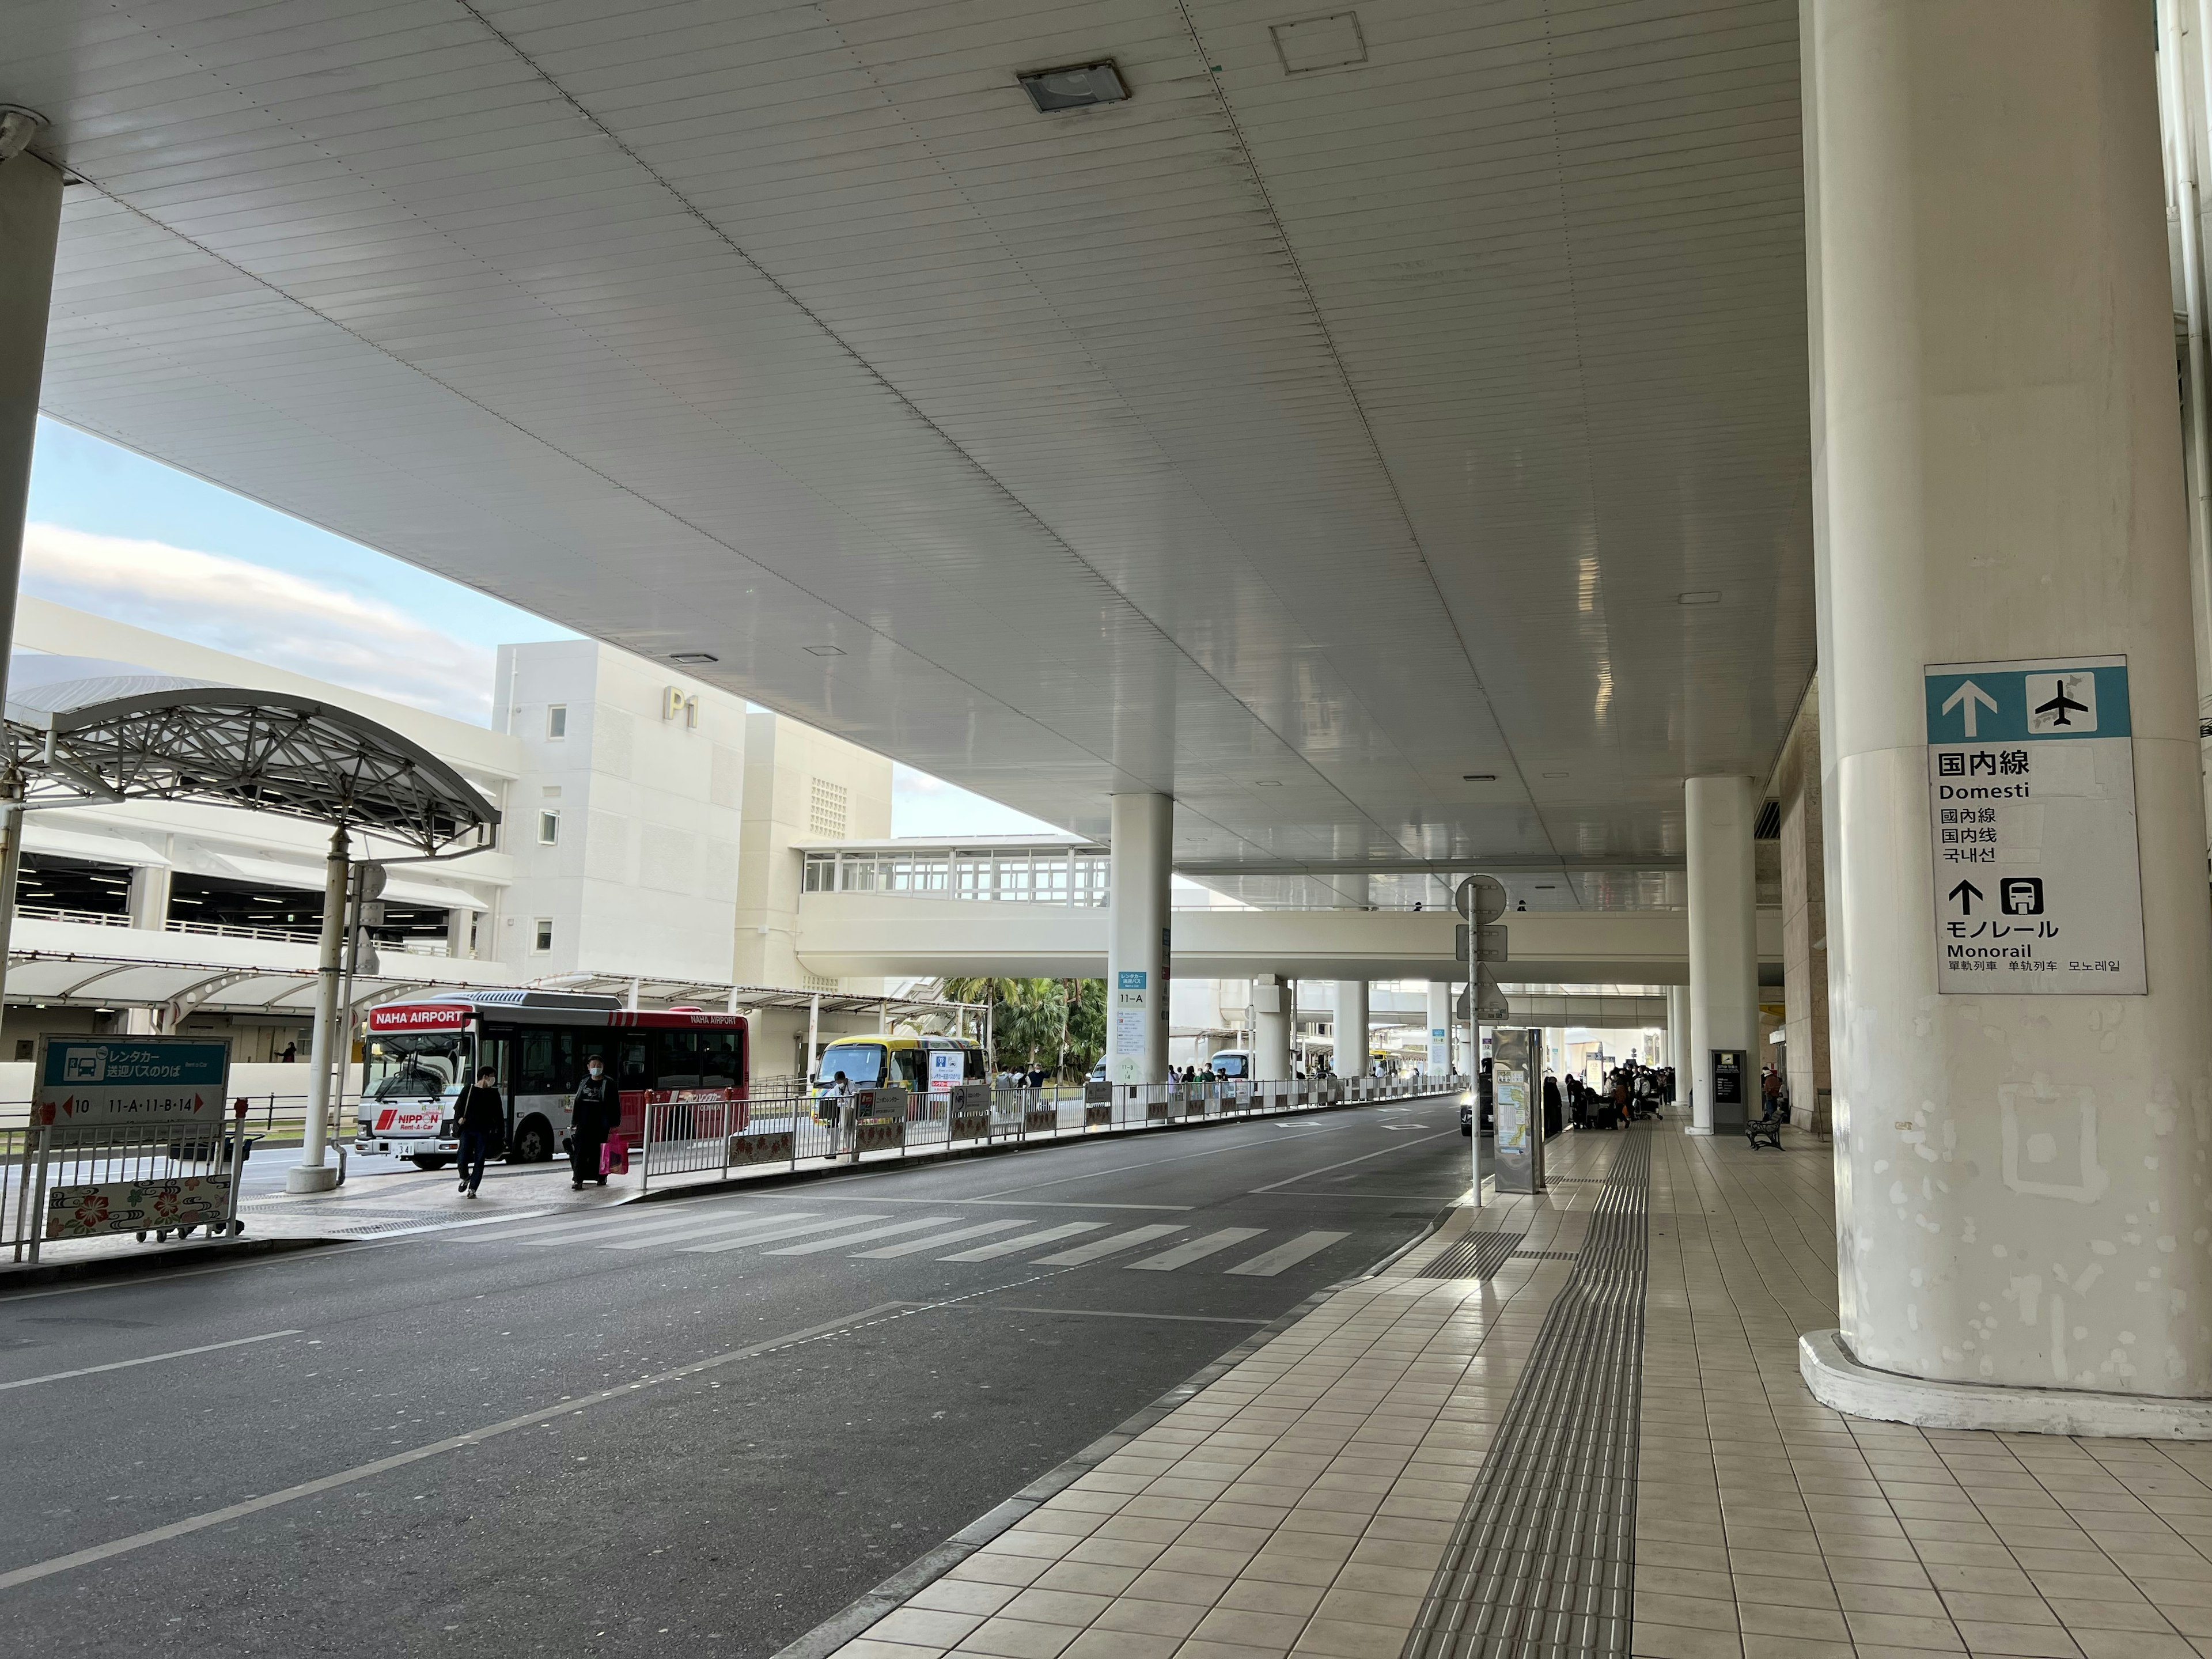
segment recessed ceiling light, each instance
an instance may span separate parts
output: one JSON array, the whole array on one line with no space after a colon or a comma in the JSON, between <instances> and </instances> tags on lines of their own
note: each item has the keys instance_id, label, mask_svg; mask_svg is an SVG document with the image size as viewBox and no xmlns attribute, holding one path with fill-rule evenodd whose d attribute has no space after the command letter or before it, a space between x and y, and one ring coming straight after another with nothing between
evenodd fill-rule
<instances>
[{"instance_id":1,"label":"recessed ceiling light","mask_svg":"<svg viewBox=\"0 0 2212 1659\"><path fill-rule=\"evenodd\" d=\"M1498 775L1488 773L1463 775L1463 781L1470 782L1492 782L1497 781Z\"/></svg>"},{"instance_id":2,"label":"recessed ceiling light","mask_svg":"<svg viewBox=\"0 0 2212 1659\"><path fill-rule=\"evenodd\" d=\"M1279 780L1256 780L1255 787L1282 787Z\"/></svg>"},{"instance_id":3,"label":"recessed ceiling light","mask_svg":"<svg viewBox=\"0 0 2212 1659\"><path fill-rule=\"evenodd\" d=\"M1544 779L1550 780L1563 780L1571 776L1570 772L1563 770L1546 771L1541 775Z\"/></svg>"},{"instance_id":4,"label":"recessed ceiling light","mask_svg":"<svg viewBox=\"0 0 2212 1659\"><path fill-rule=\"evenodd\" d=\"M1535 884L1534 890L1540 891L1546 891L1557 890L1556 884Z\"/></svg>"},{"instance_id":5,"label":"recessed ceiling light","mask_svg":"<svg viewBox=\"0 0 2212 1659\"><path fill-rule=\"evenodd\" d=\"M1109 61L1033 71L1017 76L1038 112L1054 112L1126 100L1131 95L1115 64Z\"/></svg>"},{"instance_id":6,"label":"recessed ceiling light","mask_svg":"<svg viewBox=\"0 0 2212 1659\"><path fill-rule=\"evenodd\" d=\"M834 657L846 654L842 649L833 645L813 645L803 647L808 653L822 657Z\"/></svg>"},{"instance_id":7,"label":"recessed ceiling light","mask_svg":"<svg viewBox=\"0 0 2212 1659\"><path fill-rule=\"evenodd\" d=\"M1722 601L1723 593L1717 590L1699 590L1678 593L1677 601L1679 605L1686 606L1717 605Z\"/></svg>"},{"instance_id":8,"label":"recessed ceiling light","mask_svg":"<svg viewBox=\"0 0 2212 1659\"><path fill-rule=\"evenodd\" d=\"M670 659L672 662L687 665L713 664L718 661L718 658L714 654L702 652L680 652L671 654Z\"/></svg>"}]
</instances>

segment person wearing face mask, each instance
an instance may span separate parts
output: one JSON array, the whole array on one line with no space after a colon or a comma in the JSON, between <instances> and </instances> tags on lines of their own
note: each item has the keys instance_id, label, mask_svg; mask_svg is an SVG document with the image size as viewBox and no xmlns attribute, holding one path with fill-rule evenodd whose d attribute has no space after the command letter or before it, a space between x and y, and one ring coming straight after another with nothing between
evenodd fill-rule
<instances>
[{"instance_id":1,"label":"person wearing face mask","mask_svg":"<svg viewBox=\"0 0 2212 1659\"><path fill-rule=\"evenodd\" d=\"M586 1076L578 1085L572 1098L570 1146L573 1188L580 1190L586 1181L595 1181L603 1188L607 1182L602 1170L602 1153L608 1134L620 1121L620 1099L611 1079L607 1077L603 1059L595 1054L588 1058Z\"/></svg>"}]
</instances>

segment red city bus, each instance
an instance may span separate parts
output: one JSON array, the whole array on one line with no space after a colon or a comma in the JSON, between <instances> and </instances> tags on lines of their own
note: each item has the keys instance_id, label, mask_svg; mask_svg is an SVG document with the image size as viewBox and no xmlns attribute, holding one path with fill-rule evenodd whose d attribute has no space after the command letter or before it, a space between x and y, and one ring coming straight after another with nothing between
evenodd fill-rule
<instances>
[{"instance_id":1,"label":"red city bus","mask_svg":"<svg viewBox=\"0 0 2212 1659\"><path fill-rule=\"evenodd\" d=\"M446 1167L459 1152L451 1114L459 1090L484 1065L493 1067L509 1112L505 1154L508 1163L544 1162L568 1145L570 1097L592 1056L600 1057L621 1094L623 1131L635 1142L641 1139L647 1104L665 1102L690 1103L693 1133L739 1133L747 1124L749 1029L745 1016L681 1009L629 1012L612 996L546 991L486 989L447 993L383 1004L368 1012L355 1152L406 1157L427 1170Z\"/></svg>"}]
</instances>

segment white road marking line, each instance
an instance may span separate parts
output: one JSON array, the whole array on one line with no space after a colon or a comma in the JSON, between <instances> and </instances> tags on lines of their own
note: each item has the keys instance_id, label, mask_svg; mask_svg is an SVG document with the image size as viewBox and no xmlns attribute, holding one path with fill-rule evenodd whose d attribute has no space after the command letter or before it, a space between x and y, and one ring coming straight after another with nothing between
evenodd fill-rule
<instances>
[{"instance_id":1,"label":"white road marking line","mask_svg":"<svg viewBox=\"0 0 2212 1659\"><path fill-rule=\"evenodd\" d=\"M962 1240L1002 1232L1034 1224L1028 1218L975 1224L872 1250L858 1253L854 1260L888 1260L922 1252Z\"/></svg>"},{"instance_id":2,"label":"white road marking line","mask_svg":"<svg viewBox=\"0 0 2212 1659\"><path fill-rule=\"evenodd\" d=\"M836 1228L884 1219L881 1215L841 1216L826 1220L797 1223L764 1233L746 1235L736 1238L678 1247L684 1253L707 1254L724 1252L792 1237L828 1231Z\"/></svg>"},{"instance_id":3,"label":"white road marking line","mask_svg":"<svg viewBox=\"0 0 2212 1659\"><path fill-rule=\"evenodd\" d=\"M1216 1156L1237 1151L1251 1152L1249 1143L1236 1143L1227 1146L1210 1148L1200 1152L1147 1160L1136 1164L1112 1167L995 1191L967 1201L976 1202L988 1199L1011 1199L1019 1202L1018 1194L1054 1186ZM1342 1121L1285 1138L1299 1139L1335 1133L1348 1127L1359 1127L1358 1121Z\"/></svg>"},{"instance_id":4,"label":"white road marking line","mask_svg":"<svg viewBox=\"0 0 2212 1659\"><path fill-rule=\"evenodd\" d=\"M683 1242L736 1233L769 1231L821 1216L819 1212L793 1212L767 1215L754 1215L663 1224L639 1230L626 1230L615 1238L598 1244L599 1249L634 1250L670 1246Z\"/></svg>"},{"instance_id":5,"label":"white road marking line","mask_svg":"<svg viewBox=\"0 0 2212 1659\"><path fill-rule=\"evenodd\" d=\"M303 1334L300 1329L289 1328L247 1337L146 1356L136 1358L0 1382L0 1391L3 1391L136 1367L140 1365L203 1354Z\"/></svg>"},{"instance_id":6,"label":"white road marking line","mask_svg":"<svg viewBox=\"0 0 2212 1659\"><path fill-rule=\"evenodd\" d=\"M1108 1224L1101 1222L1077 1222L1065 1224L979 1247L938 1259L947 1261L975 1262L989 1261L1038 1245L1099 1230Z\"/></svg>"},{"instance_id":7,"label":"white road marking line","mask_svg":"<svg viewBox=\"0 0 2212 1659\"><path fill-rule=\"evenodd\" d=\"M1427 1140L1444 1138L1457 1132L1451 1129L1421 1137L1414 1141L1395 1143L1376 1152L1305 1172L1249 1191L1255 1194L1269 1193L1325 1173L1395 1152L1410 1146L1422 1144Z\"/></svg>"},{"instance_id":8,"label":"white road marking line","mask_svg":"<svg viewBox=\"0 0 2212 1659\"><path fill-rule=\"evenodd\" d=\"M936 1215L870 1228L858 1232L838 1235L787 1248L765 1251L766 1255L799 1256L845 1249L849 1246L945 1224L960 1218L953 1215ZM848 1224L852 1221L866 1218L841 1218L841 1224Z\"/></svg>"},{"instance_id":9,"label":"white road marking line","mask_svg":"<svg viewBox=\"0 0 2212 1659\"><path fill-rule=\"evenodd\" d=\"M1183 1231L1182 1225L1155 1224L1139 1227L1039 1259L1033 1266L1080 1266Z\"/></svg>"},{"instance_id":10,"label":"white road marking line","mask_svg":"<svg viewBox=\"0 0 2212 1659\"><path fill-rule=\"evenodd\" d=\"M471 1242L504 1242L545 1238L562 1234L581 1232L644 1219L636 1206L604 1206L581 1214L572 1211L527 1225L512 1224L526 1218L505 1218L488 1224L487 1231L472 1238ZM513 1231L492 1232L489 1228L511 1226ZM664 1224L668 1218L665 1212L659 1221L646 1224ZM695 1209L689 1212L694 1216L700 1212Z\"/></svg>"},{"instance_id":11,"label":"white road marking line","mask_svg":"<svg viewBox=\"0 0 2212 1659\"><path fill-rule=\"evenodd\" d=\"M987 1303L980 1305L989 1311L1097 1318L1125 1319L1185 1322L1228 1323L1246 1326L1264 1326L1272 1322L1257 1318L1187 1315L1151 1312L1050 1307Z\"/></svg>"},{"instance_id":12,"label":"white road marking line","mask_svg":"<svg viewBox=\"0 0 2212 1659\"><path fill-rule=\"evenodd\" d=\"M1225 1270L1230 1274L1267 1277L1274 1276L1351 1236L1347 1232L1319 1231L1306 1232L1284 1244Z\"/></svg>"},{"instance_id":13,"label":"white road marking line","mask_svg":"<svg viewBox=\"0 0 2212 1659\"><path fill-rule=\"evenodd\" d=\"M238 1520L267 1510L341 1487L451 1451L456 1450L648 1389L678 1381L785 1346L818 1338L915 1305L908 1303L890 1302L822 1324L701 1359L635 1382L610 1388L300 1484L95 1546L0 1573L0 1589L5 1589Z\"/></svg>"},{"instance_id":14,"label":"white road marking line","mask_svg":"<svg viewBox=\"0 0 2212 1659\"><path fill-rule=\"evenodd\" d=\"M1266 1230L1255 1228L1226 1228L1186 1243L1152 1257L1127 1265L1127 1270L1172 1271L1262 1234Z\"/></svg>"}]
</instances>

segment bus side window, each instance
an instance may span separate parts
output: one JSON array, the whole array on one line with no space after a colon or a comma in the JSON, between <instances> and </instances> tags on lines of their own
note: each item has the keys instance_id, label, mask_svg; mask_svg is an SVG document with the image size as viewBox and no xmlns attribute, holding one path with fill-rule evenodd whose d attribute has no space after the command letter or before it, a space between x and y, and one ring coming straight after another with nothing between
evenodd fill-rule
<instances>
[{"instance_id":1,"label":"bus side window","mask_svg":"<svg viewBox=\"0 0 2212 1659\"><path fill-rule=\"evenodd\" d=\"M519 1094L538 1095L559 1092L563 1085L556 1069L556 1033L550 1030L525 1030L519 1042L520 1060L514 1091Z\"/></svg>"},{"instance_id":2,"label":"bus side window","mask_svg":"<svg viewBox=\"0 0 2212 1659\"><path fill-rule=\"evenodd\" d=\"M985 1076L984 1060L981 1050L976 1047L965 1050L965 1079L969 1081L981 1081Z\"/></svg>"},{"instance_id":3,"label":"bus side window","mask_svg":"<svg viewBox=\"0 0 2212 1659\"><path fill-rule=\"evenodd\" d=\"M658 1073L657 1087L665 1090L699 1088L700 1058L698 1033L687 1030L663 1030L653 1033Z\"/></svg>"},{"instance_id":4,"label":"bus side window","mask_svg":"<svg viewBox=\"0 0 2212 1659\"><path fill-rule=\"evenodd\" d=\"M708 1029L695 1034L699 1045L700 1086L706 1088L732 1088L743 1079L741 1034L735 1029L720 1030Z\"/></svg>"},{"instance_id":5,"label":"bus side window","mask_svg":"<svg viewBox=\"0 0 2212 1659\"><path fill-rule=\"evenodd\" d=\"M625 1091L644 1090L651 1087L647 1039L641 1036L623 1038L619 1048L618 1088Z\"/></svg>"},{"instance_id":6,"label":"bus side window","mask_svg":"<svg viewBox=\"0 0 2212 1659\"><path fill-rule=\"evenodd\" d=\"M900 1082L916 1092L926 1092L928 1085L928 1050L919 1046L896 1051Z\"/></svg>"}]
</instances>

